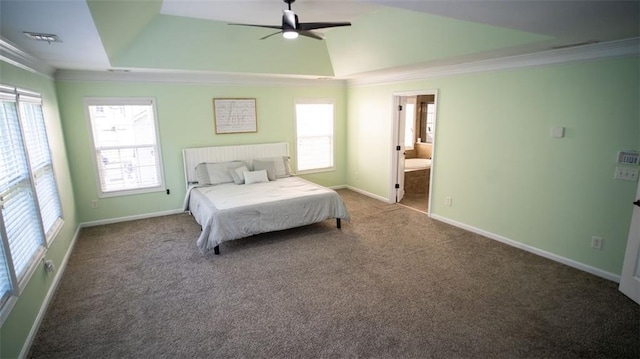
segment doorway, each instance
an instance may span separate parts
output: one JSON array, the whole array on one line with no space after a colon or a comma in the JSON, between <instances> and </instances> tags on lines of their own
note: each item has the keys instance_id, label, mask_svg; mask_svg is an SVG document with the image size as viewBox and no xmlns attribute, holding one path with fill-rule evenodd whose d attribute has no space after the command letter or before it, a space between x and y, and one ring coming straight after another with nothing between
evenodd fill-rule
<instances>
[{"instance_id":1,"label":"doorway","mask_svg":"<svg viewBox=\"0 0 640 359\"><path fill-rule=\"evenodd\" d=\"M634 203L634 208L628 238L619 287L620 291L639 304L640 304L640 199L640 184L639 182L636 196L636 200Z\"/></svg>"},{"instance_id":2,"label":"doorway","mask_svg":"<svg viewBox=\"0 0 640 359\"><path fill-rule=\"evenodd\" d=\"M394 110L393 141L394 145L392 157L392 187L390 202L394 202L428 214L430 206L431 191L433 186L434 158L434 151L436 122L437 90L422 90L420 91L394 93Z\"/></svg>"}]
</instances>

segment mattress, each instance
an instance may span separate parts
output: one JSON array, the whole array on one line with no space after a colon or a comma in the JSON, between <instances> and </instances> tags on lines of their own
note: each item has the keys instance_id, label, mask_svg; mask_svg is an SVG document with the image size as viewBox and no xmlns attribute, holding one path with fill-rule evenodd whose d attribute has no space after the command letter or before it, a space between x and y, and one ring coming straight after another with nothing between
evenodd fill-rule
<instances>
[{"instance_id":1,"label":"mattress","mask_svg":"<svg viewBox=\"0 0 640 359\"><path fill-rule=\"evenodd\" d=\"M334 218L350 220L349 213L340 196L333 190L297 177L287 177L264 183L256 183L248 185L239 185L228 183L212 186L195 187L190 189L185 200L185 210L189 210L202 228L202 232L197 241L198 247L204 251L212 250L221 243L262 233L293 228L323 221Z\"/></svg>"}]
</instances>

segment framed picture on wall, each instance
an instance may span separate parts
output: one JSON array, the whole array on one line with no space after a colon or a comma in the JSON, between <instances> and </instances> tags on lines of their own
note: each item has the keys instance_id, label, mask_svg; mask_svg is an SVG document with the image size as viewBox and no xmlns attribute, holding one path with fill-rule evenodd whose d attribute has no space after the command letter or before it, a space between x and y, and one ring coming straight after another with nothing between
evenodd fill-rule
<instances>
[{"instance_id":1,"label":"framed picture on wall","mask_svg":"<svg viewBox=\"0 0 640 359\"><path fill-rule=\"evenodd\" d=\"M250 132L257 132L257 125L256 102L256 98L213 98L215 134L243 133Z\"/></svg>"}]
</instances>

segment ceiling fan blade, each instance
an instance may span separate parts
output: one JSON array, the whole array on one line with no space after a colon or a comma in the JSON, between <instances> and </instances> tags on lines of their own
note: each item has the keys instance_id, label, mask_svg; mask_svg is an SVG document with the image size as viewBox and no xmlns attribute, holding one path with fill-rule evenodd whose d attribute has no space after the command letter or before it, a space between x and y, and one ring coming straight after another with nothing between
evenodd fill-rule
<instances>
[{"instance_id":1,"label":"ceiling fan blade","mask_svg":"<svg viewBox=\"0 0 640 359\"><path fill-rule=\"evenodd\" d=\"M278 34L281 34L282 32L283 31L280 31L273 33L269 35L265 36L259 39L262 40L263 40Z\"/></svg>"},{"instance_id":2,"label":"ceiling fan blade","mask_svg":"<svg viewBox=\"0 0 640 359\"><path fill-rule=\"evenodd\" d=\"M299 25L298 29L302 31L305 31L325 28L338 27L347 26L351 26L351 22L314 22L310 23L301 23L297 24Z\"/></svg>"},{"instance_id":3,"label":"ceiling fan blade","mask_svg":"<svg viewBox=\"0 0 640 359\"><path fill-rule=\"evenodd\" d=\"M311 31L298 31L298 33L299 35L308 37L313 38L319 40L324 40L324 36L321 35L313 32Z\"/></svg>"},{"instance_id":4,"label":"ceiling fan blade","mask_svg":"<svg viewBox=\"0 0 640 359\"><path fill-rule=\"evenodd\" d=\"M336 27L351 26L351 22L319 22L299 23L298 17L291 9L291 4L296 0L284 0L284 2L288 4L288 9L283 10L282 22L281 26L262 25L256 24L230 23L228 25L255 27L263 28L276 29L279 31L260 38L261 41L277 34L282 33L285 38L289 39L293 39L300 35L319 40L323 40L326 38L321 34L316 33L310 30L312 30Z\"/></svg>"},{"instance_id":5,"label":"ceiling fan blade","mask_svg":"<svg viewBox=\"0 0 640 359\"><path fill-rule=\"evenodd\" d=\"M282 30L282 27L280 26L262 25L254 24L250 24L232 23L228 23L228 25L241 26L255 27L266 28Z\"/></svg>"}]
</instances>

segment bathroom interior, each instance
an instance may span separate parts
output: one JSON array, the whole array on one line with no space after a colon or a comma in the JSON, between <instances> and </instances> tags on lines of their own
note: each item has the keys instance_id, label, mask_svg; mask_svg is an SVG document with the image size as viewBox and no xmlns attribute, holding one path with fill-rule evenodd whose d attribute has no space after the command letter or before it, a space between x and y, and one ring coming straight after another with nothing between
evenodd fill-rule
<instances>
[{"instance_id":1,"label":"bathroom interior","mask_svg":"<svg viewBox=\"0 0 640 359\"><path fill-rule=\"evenodd\" d=\"M428 209L428 200L430 181L431 162L435 129L435 94L412 96L406 98L405 126L405 155L404 178L404 195L400 203L404 205L426 213Z\"/></svg>"}]
</instances>

